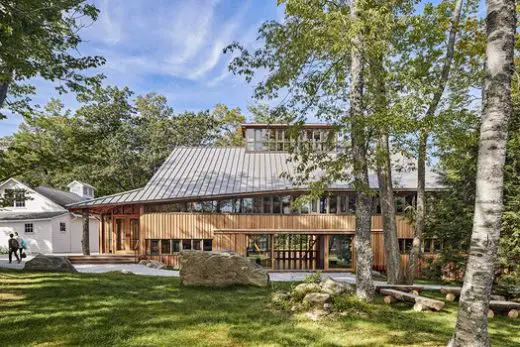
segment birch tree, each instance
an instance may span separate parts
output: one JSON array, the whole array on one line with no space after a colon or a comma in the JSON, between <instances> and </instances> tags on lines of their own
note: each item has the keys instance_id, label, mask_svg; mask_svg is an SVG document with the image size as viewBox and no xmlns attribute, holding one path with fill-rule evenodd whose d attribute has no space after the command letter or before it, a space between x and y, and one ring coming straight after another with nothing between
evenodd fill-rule
<instances>
[{"instance_id":1,"label":"birch tree","mask_svg":"<svg viewBox=\"0 0 520 347\"><path fill-rule=\"evenodd\" d=\"M463 0L456 0L453 12L446 50L446 53L439 80L436 88L423 120L421 120L422 128L419 132L417 168L417 204L415 218L414 236L412 248L410 254L407 278L408 282L412 282L415 276L416 266L420 256L422 245L425 221L425 203L426 159L429 133L438 107L447 84L454 55L455 45L461 14Z\"/></svg>"},{"instance_id":2,"label":"birch tree","mask_svg":"<svg viewBox=\"0 0 520 347\"><path fill-rule=\"evenodd\" d=\"M511 0L488 0L486 19L487 44L486 55L486 78L484 92L484 104L480 132L476 185L475 209L469 255L460 299L455 334L449 346L490 346L487 330L487 315L500 234L501 219L503 208L503 187L504 167L509 119L512 113L511 85L514 68L514 49L516 22L515 2Z\"/></svg>"}]
</instances>

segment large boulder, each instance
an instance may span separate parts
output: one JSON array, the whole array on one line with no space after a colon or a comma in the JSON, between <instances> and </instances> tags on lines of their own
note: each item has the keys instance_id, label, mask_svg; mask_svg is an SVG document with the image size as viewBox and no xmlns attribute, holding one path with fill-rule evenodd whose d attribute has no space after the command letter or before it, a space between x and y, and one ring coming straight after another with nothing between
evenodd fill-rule
<instances>
[{"instance_id":1,"label":"large boulder","mask_svg":"<svg viewBox=\"0 0 520 347\"><path fill-rule=\"evenodd\" d=\"M293 290L294 294L303 296L308 293L319 292L321 291L320 285L316 283L299 283Z\"/></svg>"},{"instance_id":2,"label":"large boulder","mask_svg":"<svg viewBox=\"0 0 520 347\"><path fill-rule=\"evenodd\" d=\"M269 284L269 277L266 270L252 263L246 258L235 253L189 251L185 251L180 253L180 278L183 284L189 286L198 286L223 287L233 285L250 285L264 287Z\"/></svg>"},{"instance_id":3,"label":"large boulder","mask_svg":"<svg viewBox=\"0 0 520 347\"><path fill-rule=\"evenodd\" d=\"M30 271L60 272L78 272L67 257L59 256L48 256L39 254L31 260L26 263L24 269Z\"/></svg>"},{"instance_id":4,"label":"large boulder","mask_svg":"<svg viewBox=\"0 0 520 347\"><path fill-rule=\"evenodd\" d=\"M355 291L354 290L352 286L346 283L339 282L328 278L320 283L321 288L321 292L323 292L332 295L332 296L344 294L351 294Z\"/></svg>"},{"instance_id":5,"label":"large boulder","mask_svg":"<svg viewBox=\"0 0 520 347\"><path fill-rule=\"evenodd\" d=\"M326 303L330 302L331 298L330 294L324 293L309 293L307 294L306 294L303 300L304 305L305 304L312 305L318 305L322 306Z\"/></svg>"}]
</instances>

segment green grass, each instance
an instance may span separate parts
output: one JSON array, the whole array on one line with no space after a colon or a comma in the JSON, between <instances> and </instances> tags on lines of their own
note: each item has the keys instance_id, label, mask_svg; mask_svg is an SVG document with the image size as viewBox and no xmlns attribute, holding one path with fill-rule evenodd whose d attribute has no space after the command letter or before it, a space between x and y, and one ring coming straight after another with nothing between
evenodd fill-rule
<instances>
[{"instance_id":1,"label":"green grass","mask_svg":"<svg viewBox=\"0 0 520 347\"><path fill-rule=\"evenodd\" d=\"M388 345L411 346L445 346L452 333L455 321L456 305L448 303L446 312L413 312L408 304L397 304L390 307L382 304L380 297L375 304L363 304L351 299L337 300L344 313L314 323L301 316L292 316L270 306L270 295L273 290L288 288L291 284L276 284L271 288L255 288L237 287L225 289L191 288L181 286L178 279L117 274L66 274L34 273L0 270L0 345L36 345L53 346L76 345L113 346L320 346L379 346ZM494 346L520 346L520 320L512 321L505 317L497 317L490 322L490 332Z\"/></svg>"}]
</instances>

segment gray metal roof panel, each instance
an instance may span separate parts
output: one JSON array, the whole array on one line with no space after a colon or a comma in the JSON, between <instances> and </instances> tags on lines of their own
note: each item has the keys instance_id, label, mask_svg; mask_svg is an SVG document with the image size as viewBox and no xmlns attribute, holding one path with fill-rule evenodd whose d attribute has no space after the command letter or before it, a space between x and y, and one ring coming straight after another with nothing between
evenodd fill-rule
<instances>
[{"instance_id":1,"label":"gray metal roof panel","mask_svg":"<svg viewBox=\"0 0 520 347\"><path fill-rule=\"evenodd\" d=\"M297 166L295 162L288 162L290 154L282 152L249 152L243 147L180 147L173 150L170 155L148 183L141 189L87 201L84 205L94 205L146 201L161 201L188 198L199 198L219 196L230 196L234 194L255 193L271 191L281 191L294 188L289 180L279 177L282 172L293 173ZM416 189L417 173L409 169L415 160L397 156L393 161L395 168L392 174L396 190L407 189ZM443 188L436 180L438 176L431 168L427 168L427 178L426 183L427 189ZM351 189L352 185L348 182L336 182L329 187L336 189ZM378 188L376 172L370 171L369 180L371 188ZM318 169L315 173L315 179L322 175Z\"/></svg>"}]
</instances>

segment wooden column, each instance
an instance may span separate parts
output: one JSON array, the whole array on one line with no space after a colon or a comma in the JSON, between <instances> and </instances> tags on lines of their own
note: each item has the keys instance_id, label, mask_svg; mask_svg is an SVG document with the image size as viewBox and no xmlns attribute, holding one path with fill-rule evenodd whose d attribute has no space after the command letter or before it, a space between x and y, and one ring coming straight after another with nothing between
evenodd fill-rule
<instances>
[{"instance_id":1,"label":"wooden column","mask_svg":"<svg viewBox=\"0 0 520 347\"><path fill-rule=\"evenodd\" d=\"M271 265L271 269L274 270L275 270L275 265L274 248L274 236L273 234L269 234L269 239L271 250L270 248Z\"/></svg>"},{"instance_id":2,"label":"wooden column","mask_svg":"<svg viewBox=\"0 0 520 347\"><path fill-rule=\"evenodd\" d=\"M329 235L324 235L324 271L328 271L329 269Z\"/></svg>"},{"instance_id":3,"label":"wooden column","mask_svg":"<svg viewBox=\"0 0 520 347\"><path fill-rule=\"evenodd\" d=\"M82 243L82 247L83 255L89 256L90 254L89 239L89 212L88 208L84 208L83 210L82 208L83 220L83 228Z\"/></svg>"},{"instance_id":4,"label":"wooden column","mask_svg":"<svg viewBox=\"0 0 520 347\"><path fill-rule=\"evenodd\" d=\"M100 215L100 224L99 243L99 253L101 254L105 253L105 230L104 215L102 212Z\"/></svg>"}]
</instances>

